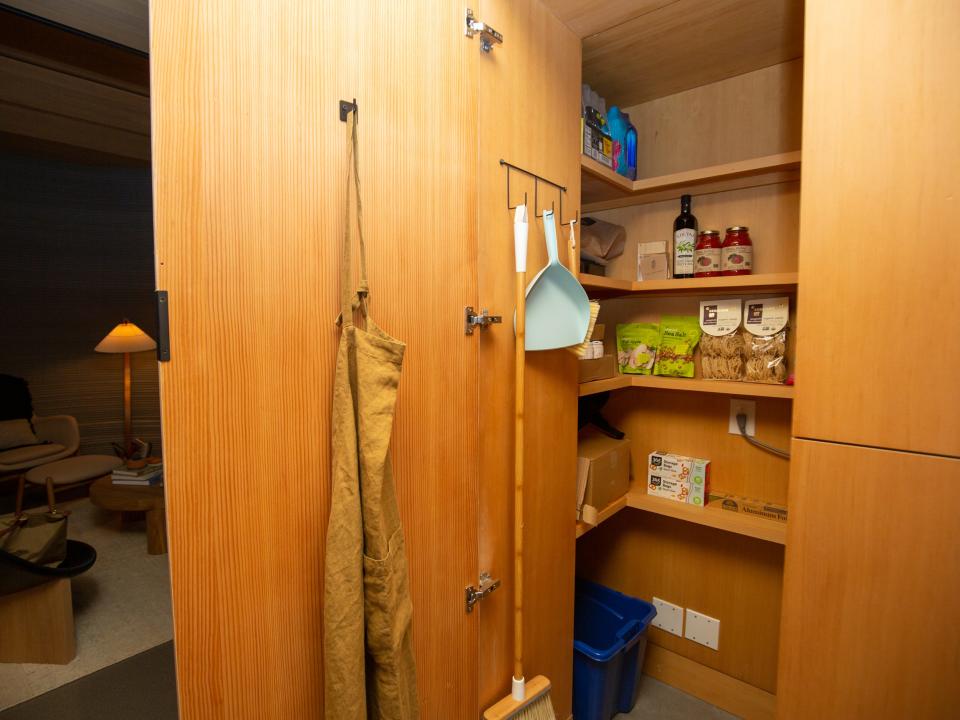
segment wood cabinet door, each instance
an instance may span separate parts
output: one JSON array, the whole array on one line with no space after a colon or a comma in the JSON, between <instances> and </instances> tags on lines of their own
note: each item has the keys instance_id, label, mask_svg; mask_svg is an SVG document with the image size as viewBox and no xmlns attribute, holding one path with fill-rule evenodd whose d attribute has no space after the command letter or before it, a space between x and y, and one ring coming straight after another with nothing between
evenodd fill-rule
<instances>
[{"instance_id":1,"label":"wood cabinet door","mask_svg":"<svg viewBox=\"0 0 960 720\"><path fill-rule=\"evenodd\" d=\"M802 337L797 344L797 393L794 422L794 436L956 456L960 456L960 377L955 368L960 351L960 282L955 271L960 265L960 245L955 241L960 181L960 43L956 42L960 5L954 0L906 3L895 0L807 0L804 65L803 144L799 265L800 285L798 320Z\"/></svg>"},{"instance_id":2,"label":"wood cabinet door","mask_svg":"<svg viewBox=\"0 0 960 720\"><path fill-rule=\"evenodd\" d=\"M580 41L538 0L482 0L473 6L481 19L503 34L504 42L479 60L479 303L503 316L503 324L484 331L479 339L483 381L480 396L482 443L479 450L480 478L480 566L503 580L502 588L481 603L480 686L481 709L509 693L513 664L513 442L515 266L513 240L513 212L508 209L507 169L498 162L503 159L567 187L562 206L564 223L575 217L580 201L579 137ZM526 354L524 643L526 676L546 675L553 684L551 695L558 719L566 720L572 712L573 612L575 554L576 358L571 352L560 350ZM547 262L542 221L533 215L553 205L559 215L561 201L556 189L541 183L537 194L532 178L511 170L509 205L523 203L525 193L529 204L528 280ZM568 228L558 227L561 260L567 264Z\"/></svg>"},{"instance_id":3,"label":"wood cabinet door","mask_svg":"<svg viewBox=\"0 0 960 720\"><path fill-rule=\"evenodd\" d=\"M957 542L960 514L955 495L960 482L960 460L796 439L793 445L778 681L778 717L783 719L836 718L859 720L913 718L920 720L953 717L960 702L960 688L956 681L960 648L960 546Z\"/></svg>"},{"instance_id":4,"label":"wood cabinet door","mask_svg":"<svg viewBox=\"0 0 960 720\"><path fill-rule=\"evenodd\" d=\"M465 613L464 589L478 580L478 397L477 338L464 335L463 306L477 305L477 41L464 37L464 5L458 0L411 3L215 0L198 3L151 1L151 62L157 285L169 292L171 358L161 368L167 500L180 712L184 720L323 717L322 613L324 538L329 510L331 394L336 350L339 276L347 170L348 126L339 120L338 101L358 99L361 175L372 315L385 330L407 343L393 437L393 461L408 554L422 718L476 717L478 613Z\"/></svg>"}]
</instances>

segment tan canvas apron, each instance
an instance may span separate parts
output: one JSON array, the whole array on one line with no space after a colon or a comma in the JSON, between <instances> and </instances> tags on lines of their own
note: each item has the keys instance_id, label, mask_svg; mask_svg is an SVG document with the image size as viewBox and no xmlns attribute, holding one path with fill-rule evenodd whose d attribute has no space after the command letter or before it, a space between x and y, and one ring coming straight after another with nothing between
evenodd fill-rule
<instances>
[{"instance_id":1,"label":"tan canvas apron","mask_svg":"<svg viewBox=\"0 0 960 720\"><path fill-rule=\"evenodd\" d=\"M419 717L411 633L412 606L408 589L406 557L389 453L396 396L405 345L383 332L367 314L367 285L358 170L356 112L350 114L352 162L348 163L347 207L342 256L341 284L342 326L336 366L332 419L333 434L331 511L326 539L324 609L325 716L327 720L375 719L406 720ZM356 193L358 237L360 253L360 282L356 293L349 292L351 238L349 173L352 168ZM355 310L359 310L364 329L353 324Z\"/></svg>"}]
</instances>

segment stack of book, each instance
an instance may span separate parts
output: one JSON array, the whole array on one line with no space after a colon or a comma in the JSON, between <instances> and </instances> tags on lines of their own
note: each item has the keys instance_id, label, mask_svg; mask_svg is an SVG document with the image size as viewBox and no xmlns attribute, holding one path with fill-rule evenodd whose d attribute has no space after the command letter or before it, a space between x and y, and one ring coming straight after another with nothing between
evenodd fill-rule
<instances>
[{"instance_id":1,"label":"stack of book","mask_svg":"<svg viewBox=\"0 0 960 720\"><path fill-rule=\"evenodd\" d=\"M155 485L162 485L163 471L163 467L162 463L156 463L154 464L148 464L142 468L132 469L125 466L118 468L112 472L111 476L113 484L127 485L140 485L144 486Z\"/></svg>"}]
</instances>

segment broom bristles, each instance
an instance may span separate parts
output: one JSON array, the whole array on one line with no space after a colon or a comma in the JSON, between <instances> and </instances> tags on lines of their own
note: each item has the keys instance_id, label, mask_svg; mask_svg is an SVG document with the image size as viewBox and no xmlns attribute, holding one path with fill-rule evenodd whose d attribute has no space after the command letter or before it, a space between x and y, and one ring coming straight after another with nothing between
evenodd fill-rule
<instances>
[{"instance_id":1,"label":"broom bristles","mask_svg":"<svg viewBox=\"0 0 960 720\"><path fill-rule=\"evenodd\" d=\"M581 357L585 354L591 340L597 321L600 309L600 303L596 301L590 301L590 317L585 338L581 344L570 346L567 349L574 353L576 356Z\"/></svg>"},{"instance_id":2,"label":"broom bristles","mask_svg":"<svg viewBox=\"0 0 960 720\"><path fill-rule=\"evenodd\" d=\"M506 697L484 712L484 720L556 720L550 694L551 684L545 676L537 676L526 683L526 698L522 700L516 700L511 696Z\"/></svg>"}]
</instances>

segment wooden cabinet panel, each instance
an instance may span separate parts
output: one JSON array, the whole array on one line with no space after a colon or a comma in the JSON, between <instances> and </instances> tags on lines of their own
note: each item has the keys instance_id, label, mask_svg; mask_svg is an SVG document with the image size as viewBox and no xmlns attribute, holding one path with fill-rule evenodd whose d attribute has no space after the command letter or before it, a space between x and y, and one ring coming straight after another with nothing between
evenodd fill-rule
<instances>
[{"instance_id":1,"label":"wooden cabinet panel","mask_svg":"<svg viewBox=\"0 0 960 720\"><path fill-rule=\"evenodd\" d=\"M336 347L339 275L349 136L338 116L338 100L358 98L360 161L373 318L407 345L391 450L409 561L414 611L413 629L422 717L475 718L477 705L477 615L464 612L464 588L477 581L477 344L463 333L463 306L476 303L476 81L477 43L463 37L463 4L449 0L417 4L290 1L282 4L213 0L203 3L151 2L155 204L158 286L170 292L171 358L161 369L170 551L181 718L185 720L323 717L322 613L324 537L329 509L330 405Z\"/></svg>"},{"instance_id":2,"label":"wooden cabinet panel","mask_svg":"<svg viewBox=\"0 0 960 720\"><path fill-rule=\"evenodd\" d=\"M795 436L923 452L960 456L960 377L952 361L960 355L960 333L956 332L960 290L954 269L960 264L960 247L953 241L960 191L960 47L955 38L960 23L960 3L951 0L905 3L894 0L807 0L801 218L799 318L805 326L806 342L798 347Z\"/></svg>"},{"instance_id":3,"label":"wooden cabinet panel","mask_svg":"<svg viewBox=\"0 0 960 720\"><path fill-rule=\"evenodd\" d=\"M637 165L639 178L646 178L799 150L801 144L803 59L796 59L624 108L638 132ZM737 223L739 217L753 229L755 222L752 215L730 215L715 222L703 217L695 203L693 210L702 228L715 227L723 228Z\"/></svg>"},{"instance_id":4,"label":"wooden cabinet panel","mask_svg":"<svg viewBox=\"0 0 960 720\"><path fill-rule=\"evenodd\" d=\"M802 54L802 0L675 0L666 4L647 1L632 4L638 12L621 12L610 6L604 14L618 23L584 38L583 47L583 79L606 98L607 105L629 106L797 58ZM569 0L549 0L561 14L578 24L565 7ZM709 108L710 113L729 112L730 107ZM688 42L677 42L678 37L690 38ZM608 6L621 4L613 1Z\"/></svg>"},{"instance_id":5,"label":"wooden cabinet panel","mask_svg":"<svg viewBox=\"0 0 960 720\"><path fill-rule=\"evenodd\" d=\"M960 701L960 687L956 682L960 640L960 547L956 540L960 511L955 498L960 481L960 460L796 439L793 450L778 687L779 717L785 720L807 718L884 719L915 718L919 720L952 717Z\"/></svg>"},{"instance_id":6,"label":"wooden cabinet panel","mask_svg":"<svg viewBox=\"0 0 960 720\"><path fill-rule=\"evenodd\" d=\"M479 305L503 316L503 322L478 334L482 380L479 388L481 437L480 460L481 568L503 579L503 587L481 603L480 707L487 707L508 693L512 668L513 405L514 339L511 320L514 308L515 269L512 233L513 213L507 208L506 169L498 164L501 158L567 186L562 220L574 218L580 199L579 139L580 41L537 0L483 0L475 8L480 18L504 34L505 42L490 54L479 58ZM543 673L553 682L552 698L558 718L569 718L572 705L572 650L575 536L576 398L576 357L565 350L526 353L525 575L525 666L528 677ZM541 221L533 218L534 189L532 180L515 171L511 176L512 205L521 202L526 191L530 207L528 278L547 262ZM541 184L538 198L542 208L560 204L556 189ZM560 258L566 262L567 228L559 229Z\"/></svg>"}]
</instances>

